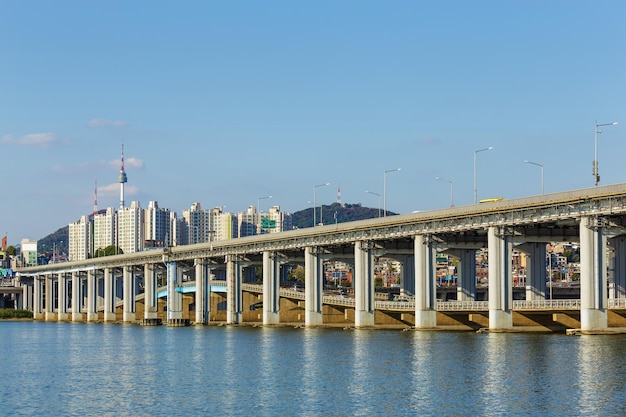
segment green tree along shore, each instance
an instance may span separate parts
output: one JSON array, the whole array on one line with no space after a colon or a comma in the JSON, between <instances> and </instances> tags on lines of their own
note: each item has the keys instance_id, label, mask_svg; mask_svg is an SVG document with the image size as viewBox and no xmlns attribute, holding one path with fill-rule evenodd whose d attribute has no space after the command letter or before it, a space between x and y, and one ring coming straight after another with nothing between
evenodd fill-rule
<instances>
[{"instance_id":1,"label":"green tree along shore","mask_svg":"<svg viewBox=\"0 0 626 417\"><path fill-rule=\"evenodd\" d=\"M31 311L25 310L19 310L3 308L0 308L0 319L6 319L29 318L33 318L33 314Z\"/></svg>"}]
</instances>

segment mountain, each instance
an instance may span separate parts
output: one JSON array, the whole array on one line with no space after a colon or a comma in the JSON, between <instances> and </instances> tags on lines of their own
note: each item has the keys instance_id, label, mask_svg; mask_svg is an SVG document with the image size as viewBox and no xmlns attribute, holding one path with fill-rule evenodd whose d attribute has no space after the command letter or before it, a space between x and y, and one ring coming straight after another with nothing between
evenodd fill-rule
<instances>
[{"instance_id":1,"label":"mountain","mask_svg":"<svg viewBox=\"0 0 626 417\"><path fill-rule=\"evenodd\" d=\"M383 213L378 209L363 207L359 204L346 204L334 203L330 205L324 205L317 207L316 212L317 221L322 223L326 225L330 224L347 222L375 218ZM292 221L293 227L300 228L312 227L313 223L313 207L293 213ZM387 211L388 216L397 214Z\"/></svg>"}]
</instances>

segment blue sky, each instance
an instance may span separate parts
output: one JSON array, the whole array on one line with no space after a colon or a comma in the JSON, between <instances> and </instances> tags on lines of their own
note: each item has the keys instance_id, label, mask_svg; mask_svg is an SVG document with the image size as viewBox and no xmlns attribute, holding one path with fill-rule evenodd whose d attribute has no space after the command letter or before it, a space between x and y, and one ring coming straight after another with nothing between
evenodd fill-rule
<instances>
[{"instance_id":1,"label":"blue sky","mask_svg":"<svg viewBox=\"0 0 626 417\"><path fill-rule=\"evenodd\" d=\"M151 199L179 213L196 201L206 208L226 206L225 211L243 212L263 195L262 209L275 204L288 213L311 207L315 185L330 182L330 186L316 188L317 205L335 202L339 184L343 202L378 207L377 197L364 191L383 193L384 170L402 168L387 175L387 209L401 213L442 208L450 205L450 185L434 177L452 180L456 206L473 204L473 151L491 146L493 150L477 154L478 198L531 196L541 193L540 167L522 162L527 159L544 165L546 193L593 187L594 123L622 122L604 129L599 139L600 185L625 182L626 128L626 3L619 1L317 1L313 2L275 1L16 1L0 1L0 161L5 180L0 204L0 234L8 233L9 243L40 238L92 211L97 177L99 208L119 205L117 178L122 143L126 150L127 202L138 199L145 208Z\"/></svg>"}]
</instances>

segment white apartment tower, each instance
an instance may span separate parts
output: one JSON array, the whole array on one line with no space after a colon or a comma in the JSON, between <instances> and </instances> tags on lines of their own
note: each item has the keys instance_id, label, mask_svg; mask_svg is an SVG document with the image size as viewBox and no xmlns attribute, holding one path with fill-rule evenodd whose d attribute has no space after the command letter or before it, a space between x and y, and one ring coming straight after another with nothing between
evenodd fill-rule
<instances>
[{"instance_id":1,"label":"white apartment tower","mask_svg":"<svg viewBox=\"0 0 626 417\"><path fill-rule=\"evenodd\" d=\"M224 213L222 207L216 207L210 211L210 226L213 234L212 239L214 241L227 240L232 239L237 237L237 217L231 213Z\"/></svg>"},{"instance_id":2,"label":"white apartment tower","mask_svg":"<svg viewBox=\"0 0 626 417\"><path fill-rule=\"evenodd\" d=\"M165 208L159 208L157 201L150 201L148 207L145 211L145 239L144 246L147 248L153 248L166 247L170 245L170 210Z\"/></svg>"},{"instance_id":3,"label":"white apartment tower","mask_svg":"<svg viewBox=\"0 0 626 417\"><path fill-rule=\"evenodd\" d=\"M107 246L117 246L116 230L117 222L117 216L114 208L108 207L104 213L100 214L95 214L93 218L93 239L92 254L100 249L104 250Z\"/></svg>"},{"instance_id":4,"label":"white apartment tower","mask_svg":"<svg viewBox=\"0 0 626 417\"><path fill-rule=\"evenodd\" d=\"M269 209L269 213L261 214L262 219L261 220L262 230L261 228L263 234L270 233L276 233L292 229L292 214L288 213L280 212L280 206L274 206Z\"/></svg>"},{"instance_id":5,"label":"white apartment tower","mask_svg":"<svg viewBox=\"0 0 626 417\"><path fill-rule=\"evenodd\" d=\"M188 230L188 237L187 244L192 244L209 242L210 228L210 216L209 212L202 209L201 204L196 202L192 204L191 208L183 211L183 217L187 224Z\"/></svg>"},{"instance_id":6,"label":"white apartment tower","mask_svg":"<svg viewBox=\"0 0 626 417\"><path fill-rule=\"evenodd\" d=\"M142 210L138 201L133 201L129 207L119 210L117 214L118 220L118 245L122 251L126 254L142 251L144 247L144 211Z\"/></svg>"},{"instance_id":7,"label":"white apartment tower","mask_svg":"<svg viewBox=\"0 0 626 417\"><path fill-rule=\"evenodd\" d=\"M88 259L90 254L90 236L91 222L88 216L83 216L77 221L69 224L69 240L68 244L69 250L69 261L76 261Z\"/></svg>"},{"instance_id":8,"label":"white apartment tower","mask_svg":"<svg viewBox=\"0 0 626 417\"><path fill-rule=\"evenodd\" d=\"M260 218L256 210L256 206L249 206L247 212L241 212L237 214L237 220L238 228L237 226L238 237L252 236L257 234L257 229L260 223Z\"/></svg>"}]
</instances>

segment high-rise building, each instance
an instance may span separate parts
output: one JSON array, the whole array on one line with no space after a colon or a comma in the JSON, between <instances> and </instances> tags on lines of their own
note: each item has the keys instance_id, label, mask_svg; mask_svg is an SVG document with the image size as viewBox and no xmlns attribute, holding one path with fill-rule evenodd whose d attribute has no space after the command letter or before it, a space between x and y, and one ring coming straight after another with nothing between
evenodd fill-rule
<instances>
[{"instance_id":1,"label":"high-rise building","mask_svg":"<svg viewBox=\"0 0 626 417\"><path fill-rule=\"evenodd\" d=\"M252 236L257 234L257 230L260 220L255 206L249 206L247 212L241 212L237 214L237 237L241 237Z\"/></svg>"},{"instance_id":2,"label":"high-rise building","mask_svg":"<svg viewBox=\"0 0 626 417\"><path fill-rule=\"evenodd\" d=\"M145 236L144 248L156 248L165 247L170 245L169 239L170 233L170 210L165 208L159 208L157 201L150 201L148 207L145 211L145 224L144 228Z\"/></svg>"},{"instance_id":3,"label":"high-rise building","mask_svg":"<svg viewBox=\"0 0 626 417\"><path fill-rule=\"evenodd\" d=\"M237 232L237 217L231 213L224 213L222 207L217 207L212 209L210 215L210 226L213 234L212 239L214 241L226 240L238 237Z\"/></svg>"},{"instance_id":4,"label":"high-rise building","mask_svg":"<svg viewBox=\"0 0 626 417\"><path fill-rule=\"evenodd\" d=\"M119 210L117 214L118 221L117 234L119 248L126 254L142 251L144 247L144 211L142 210L138 201L133 201L129 207Z\"/></svg>"},{"instance_id":5,"label":"high-rise building","mask_svg":"<svg viewBox=\"0 0 626 417\"><path fill-rule=\"evenodd\" d=\"M22 239L20 246L21 254L23 260L24 266L33 266L37 265L37 255L38 257L37 248L37 241L31 241L28 239Z\"/></svg>"},{"instance_id":6,"label":"high-rise building","mask_svg":"<svg viewBox=\"0 0 626 417\"><path fill-rule=\"evenodd\" d=\"M92 255L98 250L103 250L109 246L117 246L117 215L113 207L109 207L103 212L93 215L93 230ZM70 238L70 245L71 243L71 236Z\"/></svg>"},{"instance_id":7,"label":"high-rise building","mask_svg":"<svg viewBox=\"0 0 626 417\"><path fill-rule=\"evenodd\" d=\"M183 211L183 217L187 223L188 233L188 239L187 244L192 244L209 242L210 238L210 212L203 210L200 203L197 202L192 204L191 208Z\"/></svg>"},{"instance_id":8,"label":"high-rise building","mask_svg":"<svg viewBox=\"0 0 626 417\"><path fill-rule=\"evenodd\" d=\"M90 217L84 215L77 221L69 224L68 232L69 236L68 248L69 252L69 261L75 261L88 259L90 257L91 247L90 241L91 223ZM57 254L53 254L54 257Z\"/></svg>"},{"instance_id":9,"label":"high-rise building","mask_svg":"<svg viewBox=\"0 0 626 417\"><path fill-rule=\"evenodd\" d=\"M261 229L263 234L268 233L276 233L284 231L293 229L292 222L292 214L290 213L281 212L279 206L274 206L269 209L268 213L261 214L261 223L262 227Z\"/></svg>"}]
</instances>

